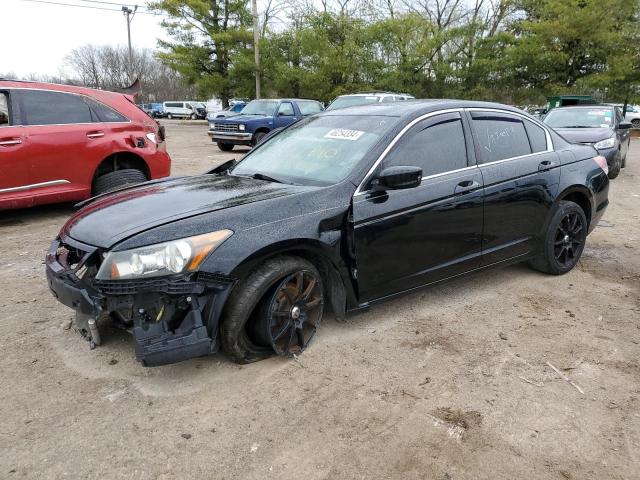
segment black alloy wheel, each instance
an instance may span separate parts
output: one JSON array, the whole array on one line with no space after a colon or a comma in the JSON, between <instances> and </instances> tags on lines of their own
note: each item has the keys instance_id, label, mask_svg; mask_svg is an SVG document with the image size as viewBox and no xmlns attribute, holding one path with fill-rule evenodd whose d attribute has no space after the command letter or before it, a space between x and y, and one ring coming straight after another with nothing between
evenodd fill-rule
<instances>
[{"instance_id":1,"label":"black alloy wheel","mask_svg":"<svg viewBox=\"0 0 640 480\"><path fill-rule=\"evenodd\" d=\"M554 256L556 261L564 268L572 268L577 262L584 247L586 236L586 227L583 222L583 216L579 215L578 212L573 211L564 216L560 222L556 231L554 242Z\"/></svg>"},{"instance_id":2,"label":"black alloy wheel","mask_svg":"<svg viewBox=\"0 0 640 480\"><path fill-rule=\"evenodd\" d=\"M573 269L580 259L585 246L588 227L587 217L584 210L577 204L571 201L561 200L553 212L544 235L541 241L538 255L529 261L531 267L542 272L555 275L562 275Z\"/></svg>"},{"instance_id":3,"label":"black alloy wheel","mask_svg":"<svg viewBox=\"0 0 640 480\"><path fill-rule=\"evenodd\" d=\"M315 334L320 324L323 311L323 291L321 283L314 272L307 270L300 270L284 278L277 286L263 304L258 335L260 342L270 344L276 354L283 356L297 355L304 351Z\"/></svg>"}]
</instances>

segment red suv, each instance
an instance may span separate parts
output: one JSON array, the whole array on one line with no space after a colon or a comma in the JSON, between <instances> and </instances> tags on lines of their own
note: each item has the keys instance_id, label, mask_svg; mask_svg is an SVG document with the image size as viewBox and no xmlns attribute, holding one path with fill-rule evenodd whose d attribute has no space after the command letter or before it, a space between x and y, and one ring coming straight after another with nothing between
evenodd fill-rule
<instances>
[{"instance_id":1,"label":"red suv","mask_svg":"<svg viewBox=\"0 0 640 480\"><path fill-rule=\"evenodd\" d=\"M47 203L83 200L126 184L169 176L171 160L166 151L163 129L133 103L133 97L129 95L80 87L30 82L0 80L0 209L20 208Z\"/></svg>"}]
</instances>

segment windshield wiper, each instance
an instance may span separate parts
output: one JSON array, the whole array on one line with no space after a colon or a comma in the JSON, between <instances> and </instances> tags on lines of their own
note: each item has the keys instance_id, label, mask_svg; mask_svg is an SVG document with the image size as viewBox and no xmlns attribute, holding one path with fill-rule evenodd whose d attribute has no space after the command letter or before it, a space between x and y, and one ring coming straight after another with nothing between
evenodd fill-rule
<instances>
[{"instance_id":1,"label":"windshield wiper","mask_svg":"<svg viewBox=\"0 0 640 480\"><path fill-rule=\"evenodd\" d=\"M570 125L572 126L556 127L557 128L598 128L594 126L578 125Z\"/></svg>"},{"instance_id":2,"label":"windshield wiper","mask_svg":"<svg viewBox=\"0 0 640 480\"><path fill-rule=\"evenodd\" d=\"M282 181L267 175L257 172L250 176L252 178L260 180L268 181L278 183L285 183Z\"/></svg>"}]
</instances>

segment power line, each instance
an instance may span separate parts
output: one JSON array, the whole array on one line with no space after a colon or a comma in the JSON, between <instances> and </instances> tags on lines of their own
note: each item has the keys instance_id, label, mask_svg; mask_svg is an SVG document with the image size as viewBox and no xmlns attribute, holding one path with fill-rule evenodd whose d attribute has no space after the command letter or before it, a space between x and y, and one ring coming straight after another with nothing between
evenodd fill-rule
<instances>
[{"instance_id":1,"label":"power line","mask_svg":"<svg viewBox=\"0 0 640 480\"><path fill-rule=\"evenodd\" d=\"M133 3L130 4L126 3L118 3L106 1L92 0L77 0L79 1L88 3L101 4L120 6L126 5L127 6L139 6Z\"/></svg>"},{"instance_id":2,"label":"power line","mask_svg":"<svg viewBox=\"0 0 640 480\"><path fill-rule=\"evenodd\" d=\"M72 4L53 1L47 0L19 0L19 1L36 3L72 7L83 8L101 10L117 12L121 12L123 10L118 9L103 7L88 5ZM97 0L93 0L89 3L107 4L112 5L124 6L122 5L135 5L133 4L127 4L107 2L98 2ZM164 14L160 13L138 10L138 13L141 14L157 16L163 16ZM89 2L89 0L79 0L84 1Z\"/></svg>"},{"instance_id":3,"label":"power line","mask_svg":"<svg viewBox=\"0 0 640 480\"><path fill-rule=\"evenodd\" d=\"M104 10L118 12L121 10L111 9L113 8L100 7L85 5L70 4L58 2L43 0L21 0L19 1L28 2L46 4L71 7L86 8L100 10Z\"/></svg>"}]
</instances>

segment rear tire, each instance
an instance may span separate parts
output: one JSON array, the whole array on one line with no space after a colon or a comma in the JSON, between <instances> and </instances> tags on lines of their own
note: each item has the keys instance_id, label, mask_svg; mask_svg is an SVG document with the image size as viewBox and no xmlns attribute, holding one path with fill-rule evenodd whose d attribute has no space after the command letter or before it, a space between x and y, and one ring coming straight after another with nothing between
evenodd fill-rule
<instances>
[{"instance_id":1,"label":"rear tire","mask_svg":"<svg viewBox=\"0 0 640 480\"><path fill-rule=\"evenodd\" d=\"M630 123L632 123L632 127L636 129L640 129L640 119L635 119Z\"/></svg>"},{"instance_id":2,"label":"rear tire","mask_svg":"<svg viewBox=\"0 0 640 480\"><path fill-rule=\"evenodd\" d=\"M224 143L222 143L218 142L217 145L220 150L226 152L232 151L234 148L234 144Z\"/></svg>"},{"instance_id":3,"label":"rear tire","mask_svg":"<svg viewBox=\"0 0 640 480\"><path fill-rule=\"evenodd\" d=\"M320 280L320 275L315 267L309 262L301 258L292 256L279 256L266 261L234 288L225 307L223 314L221 326L221 341L223 349L230 359L237 363L251 363L274 355L274 348L254 333L264 325L265 303L270 303L277 287L287 277L297 272L304 271Z\"/></svg>"},{"instance_id":4,"label":"rear tire","mask_svg":"<svg viewBox=\"0 0 640 480\"><path fill-rule=\"evenodd\" d=\"M531 267L542 272L555 275L561 275L570 271L577 264L583 251L586 240L587 230L587 220L584 212L580 206L573 202L561 200L550 221L544 238L542 242L540 256L528 262Z\"/></svg>"},{"instance_id":5,"label":"rear tire","mask_svg":"<svg viewBox=\"0 0 640 480\"><path fill-rule=\"evenodd\" d=\"M167 119L173 119L173 117L171 113L168 113L167 115Z\"/></svg>"},{"instance_id":6,"label":"rear tire","mask_svg":"<svg viewBox=\"0 0 640 480\"><path fill-rule=\"evenodd\" d=\"M93 186L93 195L100 195L127 185L142 183L148 180L145 174L139 170L135 169L122 169L107 173L102 175L95 180Z\"/></svg>"}]
</instances>

